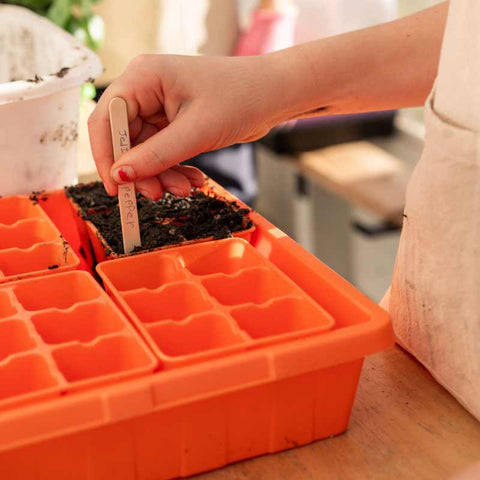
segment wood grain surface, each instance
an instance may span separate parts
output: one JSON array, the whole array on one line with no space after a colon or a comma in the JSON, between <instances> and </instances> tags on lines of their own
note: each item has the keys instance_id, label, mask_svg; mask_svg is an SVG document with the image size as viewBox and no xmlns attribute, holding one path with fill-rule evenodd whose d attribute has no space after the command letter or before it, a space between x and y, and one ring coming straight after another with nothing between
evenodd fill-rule
<instances>
[{"instance_id":1,"label":"wood grain surface","mask_svg":"<svg viewBox=\"0 0 480 480\"><path fill-rule=\"evenodd\" d=\"M412 170L403 162L384 150L367 141L361 141L337 145L301 154L298 159L292 162L300 172L326 189L354 204L364 207L384 219L397 223L401 223L406 189Z\"/></svg>"}]
</instances>

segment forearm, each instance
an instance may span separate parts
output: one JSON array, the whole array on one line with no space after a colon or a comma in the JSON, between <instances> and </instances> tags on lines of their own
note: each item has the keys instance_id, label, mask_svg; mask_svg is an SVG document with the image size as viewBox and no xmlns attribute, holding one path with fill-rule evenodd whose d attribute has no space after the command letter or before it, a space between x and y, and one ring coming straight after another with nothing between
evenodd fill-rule
<instances>
[{"instance_id":1,"label":"forearm","mask_svg":"<svg viewBox=\"0 0 480 480\"><path fill-rule=\"evenodd\" d=\"M267 81L271 86L272 108L276 109L276 120L281 121L288 119L327 114L353 113L416 106L423 104L433 84L437 71L443 35L448 9L448 1L408 17L374 27L320 40L268 55L270 66Z\"/></svg>"}]
</instances>

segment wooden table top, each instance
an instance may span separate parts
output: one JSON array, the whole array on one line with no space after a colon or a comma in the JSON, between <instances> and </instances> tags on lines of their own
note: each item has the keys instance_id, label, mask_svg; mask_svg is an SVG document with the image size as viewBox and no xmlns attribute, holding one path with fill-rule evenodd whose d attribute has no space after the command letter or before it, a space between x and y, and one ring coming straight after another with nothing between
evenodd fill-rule
<instances>
[{"instance_id":1,"label":"wooden table top","mask_svg":"<svg viewBox=\"0 0 480 480\"><path fill-rule=\"evenodd\" d=\"M363 207L382 218L401 225L405 199L405 194L411 171L407 164L381 148L368 141L358 141L328 147L315 151L303 153L290 163L296 167L302 174L308 177L324 188L353 204Z\"/></svg>"},{"instance_id":2,"label":"wooden table top","mask_svg":"<svg viewBox=\"0 0 480 480\"><path fill-rule=\"evenodd\" d=\"M480 424L444 389L429 374L416 360L398 346L389 351L369 357L365 362L348 431L342 435L299 448L238 463L216 471L196 476L195 480L243 480L247 479L270 480L284 479L293 480L351 480L408 479L429 480L446 479L480 459Z\"/></svg>"}]
</instances>

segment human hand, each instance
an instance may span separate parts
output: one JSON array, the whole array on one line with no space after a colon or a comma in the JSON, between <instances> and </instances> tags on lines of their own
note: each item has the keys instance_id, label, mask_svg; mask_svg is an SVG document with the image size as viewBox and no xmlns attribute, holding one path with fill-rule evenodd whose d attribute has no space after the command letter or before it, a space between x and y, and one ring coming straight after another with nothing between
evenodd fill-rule
<instances>
[{"instance_id":1,"label":"human hand","mask_svg":"<svg viewBox=\"0 0 480 480\"><path fill-rule=\"evenodd\" d=\"M102 96L89 121L90 142L98 171L109 194L115 195L119 184L134 181L138 191L150 198L158 199L165 190L180 196L188 195L192 187L202 186L203 174L193 167L179 166L180 162L204 152L242 142L252 141L266 134L276 124L275 115L279 92L267 84L268 61L259 57L238 58L228 57L192 57L161 55L141 55L133 60L122 75L112 83ZM124 98L127 103L132 149L124 154L114 166L110 132L108 105L111 99L117 96Z\"/></svg>"}]
</instances>

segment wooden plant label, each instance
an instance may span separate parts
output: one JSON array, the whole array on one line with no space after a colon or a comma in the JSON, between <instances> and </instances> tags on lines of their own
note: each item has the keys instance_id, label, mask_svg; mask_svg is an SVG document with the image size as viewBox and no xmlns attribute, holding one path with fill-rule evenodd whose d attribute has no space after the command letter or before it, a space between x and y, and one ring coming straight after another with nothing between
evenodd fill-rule
<instances>
[{"instance_id":1,"label":"wooden plant label","mask_svg":"<svg viewBox=\"0 0 480 480\"><path fill-rule=\"evenodd\" d=\"M127 254L131 253L136 246L141 246L135 187L133 182L119 185L118 190L118 195L123 239L124 251ZM125 100L120 97L115 97L110 101L109 110L114 160L116 162L120 159L121 155L130 149L130 140L128 123L127 106Z\"/></svg>"}]
</instances>

